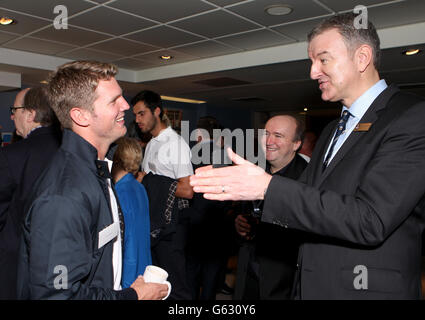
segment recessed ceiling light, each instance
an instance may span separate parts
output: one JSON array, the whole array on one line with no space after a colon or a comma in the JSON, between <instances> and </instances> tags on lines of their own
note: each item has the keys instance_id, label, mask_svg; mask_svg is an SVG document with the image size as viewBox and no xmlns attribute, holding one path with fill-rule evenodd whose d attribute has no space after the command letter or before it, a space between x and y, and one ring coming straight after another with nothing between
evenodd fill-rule
<instances>
[{"instance_id":1,"label":"recessed ceiling light","mask_svg":"<svg viewBox=\"0 0 425 320\"><path fill-rule=\"evenodd\" d=\"M421 52L421 50L419 49L411 49L403 51L403 54L407 56L415 55Z\"/></svg>"},{"instance_id":2,"label":"recessed ceiling light","mask_svg":"<svg viewBox=\"0 0 425 320\"><path fill-rule=\"evenodd\" d=\"M162 55L161 54L160 59L165 60L169 60L173 58L171 55Z\"/></svg>"},{"instance_id":3,"label":"recessed ceiling light","mask_svg":"<svg viewBox=\"0 0 425 320\"><path fill-rule=\"evenodd\" d=\"M277 4L275 5L271 5L264 8L265 12L270 15L277 16L285 15L290 14L293 10L290 6L282 4Z\"/></svg>"},{"instance_id":4,"label":"recessed ceiling light","mask_svg":"<svg viewBox=\"0 0 425 320\"><path fill-rule=\"evenodd\" d=\"M0 25L8 25L16 23L16 20L12 19L13 18L4 17L0 17Z\"/></svg>"}]
</instances>

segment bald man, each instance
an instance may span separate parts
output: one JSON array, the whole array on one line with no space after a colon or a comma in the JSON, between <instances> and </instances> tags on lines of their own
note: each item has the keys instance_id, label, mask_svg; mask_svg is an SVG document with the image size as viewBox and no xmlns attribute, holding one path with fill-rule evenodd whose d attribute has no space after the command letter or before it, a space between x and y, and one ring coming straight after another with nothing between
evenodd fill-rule
<instances>
[{"instance_id":1,"label":"bald man","mask_svg":"<svg viewBox=\"0 0 425 320\"><path fill-rule=\"evenodd\" d=\"M239 254L238 269L234 299L247 299L276 300L289 299L294 278L299 245L299 235L297 231L289 231L275 225L264 223L259 223L259 215L249 213L244 215L238 215L235 221L235 227L240 236L246 240L241 247ZM307 166L307 162L296 153L300 147L304 130L302 122L298 119L289 115L279 115L271 118L267 121L261 143L266 156L267 164L266 171L273 175L278 175L293 179L297 179ZM262 211L262 201L253 203L255 207ZM253 208L246 208L248 212Z\"/></svg>"},{"instance_id":2,"label":"bald man","mask_svg":"<svg viewBox=\"0 0 425 320\"><path fill-rule=\"evenodd\" d=\"M26 94L30 89L29 87L18 92L18 94L16 95L13 107L11 109L11 120L14 122L17 135L21 136L21 137L25 138L26 134L23 133L26 131L23 126L25 124L24 120L25 108L23 107L24 103L24 98Z\"/></svg>"},{"instance_id":3,"label":"bald man","mask_svg":"<svg viewBox=\"0 0 425 320\"><path fill-rule=\"evenodd\" d=\"M61 137L59 129L53 125L56 121L56 117L50 107L43 88L39 87L21 90L16 96L14 105L11 109L11 118L15 124L17 134L24 139L0 149L0 275L0 299L16 299L16 280L17 258L21 233L21 225L24 214L24 206L26 199L39 175L46 167L60 145Z\"/></svg>"}]
</instances>

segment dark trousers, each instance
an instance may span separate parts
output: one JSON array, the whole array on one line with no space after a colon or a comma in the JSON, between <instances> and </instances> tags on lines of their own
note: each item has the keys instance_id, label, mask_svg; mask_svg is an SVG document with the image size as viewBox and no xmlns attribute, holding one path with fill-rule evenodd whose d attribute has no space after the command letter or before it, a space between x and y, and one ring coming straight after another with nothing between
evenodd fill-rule
<instances>
[{"instance_id":1,"label":"dark trousers","mask_svg":"<svg viewBox=\"0 0 425 320\"><path fill-rule=\"evenodd\" d=\"M255 242L244 242L241 246L239 251L238 258L238 262L236 278L235 291L233 296L234 300L258 300L260 297L260 292L258 275L253 269L252 264L256 263L255 252Z\"/></svg>"},{"instance_id":2,"label":"dark trousers","mask_svg":"<svg viewBox=\"0 0 425 320\"><path fill-rule=\"evenodd\" d=\"M17 299L17 271L19 247L20 243L20 238L17 233L15 225L12 223L12 219L9 216L6 223L0 233L0 300L12 300Z\"/></svg>"},{"instance_id":3,"label":"dark trousers","mask_svg":"<svg viewBox=\"0 0 425 320\"><path fill-rule=\"evenodd\" d=\"M157 244L152 249L152 263L164 269L168 272L169 276L167 280L171 283L172 289L168 300L191 300L191 293L187 285L186 278L186 262L185 253L186 227L180 224L176 226L176 232L165 240L159 240Z\"/></svg>"},{"instance_id":4,"label":"dark trousers","mask_svg":"<svg viewBox=\"0 0 425 320\"><path fill-rule=\"evenodd\" d=\"M213 255L207 256L208 252L201 252L195 251L193 252L189 252L187 256L186 266L187 274L187 279L192 295L192 300L215 300L217 291L221 288L222 275L225 270L226 264L226 258L222 256L217 256Z\"/></svg>"}]
</instances>

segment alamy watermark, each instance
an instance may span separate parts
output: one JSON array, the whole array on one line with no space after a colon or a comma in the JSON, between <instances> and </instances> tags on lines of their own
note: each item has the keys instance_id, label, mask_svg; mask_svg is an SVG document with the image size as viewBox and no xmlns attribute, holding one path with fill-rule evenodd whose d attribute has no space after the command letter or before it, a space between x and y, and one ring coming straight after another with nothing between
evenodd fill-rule
<instances>
[{"instance_id":1,"label":"alamy watermark","mask_svg":"<svg viewBox=\"0 0 425 320\"><path fill-rule=\"evenodd\" d=\"M366 266L362 265L356 265L353 271L353 273L357 275L354 279L353 284L354 288L357 290L367 290L368 288L368 270Z\"/></svg>"},{"instance_id":2,"label":"alamy watermark","mask_svg":"<svg viewBox=\"0 0 425 320\"><path fill-rule=\"evenodd\" d=\"M53 22L53 25L56 30L64 29L68 29L68 10L66 6L64 5L57 5L56 7L55 5L53 12L54 14L58 14L55 18Z\"/></svg>"},{"instance_id":3,"label":"alamy watermark","mask_svg":"<svg viewBox=\"0 0 425 320\"><path fill-rule=\"evenodd\" d=\"M368 11L366 6L362 5L358 5L353 9L353 13L358 14L358 15L354 20L354 27L357 29L367 29L368 27Z\"/></svg>"},{"instance_id":4,"label":"alamy watermark","mask_svg":"<svg viewBox=\"0 0 425 320\"><path fill-rule=\"evenodd\" d=\"M265 129L249 129L243 130L239 128L232 131L229 129L214 129L212 138L207 131L203 129L196 129L190 132L189 127L189 121L181 121L181 136L188 145L192 142L198 142L198 137L202 136L203 141L208 141L212 140L216 144L214 149L209 143L198 143L193 146L191 150L191 161L193 165L205 164L230 165L232 162L227 156L226 148L233 146L236 153L240 156L264 169L266 165L265 153L262 151L261 142ZM156 160L163 164L180 165L185 165L188 160L187 155L183 154L186 148L182 145L184 141L180 140L177 142L164 143L159 149ZM258 140L256 140L256 132L258 136Z\"/></svg>"},{"instance_id":5,"label":"alamy watermark","mask_svg":"<svg viewBox=\"0 0 425 320\"><path fill-rule=\"evenodd\" d=\"M66 266L62 265L58 265L54 267L53 273L58 275L54 278L54 282L53 285L56 290L67 290L68 288L68 270Z\"/></svg>"}]
</instances>

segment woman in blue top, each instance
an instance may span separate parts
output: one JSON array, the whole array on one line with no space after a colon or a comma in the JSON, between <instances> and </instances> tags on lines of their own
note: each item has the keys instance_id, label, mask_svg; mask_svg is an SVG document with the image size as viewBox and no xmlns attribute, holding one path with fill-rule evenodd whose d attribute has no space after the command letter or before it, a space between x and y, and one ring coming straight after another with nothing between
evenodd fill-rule
<instances>
[{"instance_id":1,"label":"woman in blue top","mask_svg":"<svg viewBox=\"0 0 425 320\"><path fill-rule=\"evenodd\" d=\"M125 226L123 267L121 284L123 288L128 288L139 275L143 275L146 266L152 264L150 244L150 227L149 206L147 194L144 186L137 181L134 176L137 174L142 158L142 150L137 140L132 138L124 138L117 140L117 148L114 154L113 159L112 176L115 183L116 192L120 203L124 218Z\"/></svg>"}]
</instances>

